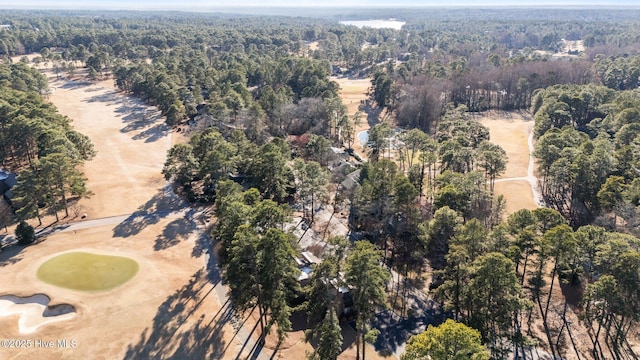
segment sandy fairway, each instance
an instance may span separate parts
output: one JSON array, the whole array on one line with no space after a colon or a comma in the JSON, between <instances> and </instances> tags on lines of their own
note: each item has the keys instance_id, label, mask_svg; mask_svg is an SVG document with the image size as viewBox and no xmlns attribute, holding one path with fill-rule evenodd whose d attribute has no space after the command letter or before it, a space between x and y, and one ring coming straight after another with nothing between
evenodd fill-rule
<instances>
[{"instance_id":1,"label":"sandy fairway","mask_svg":"<svg viewBox=\"0 0 640 360\"><path fill-rule=\"evenodd\" d=\"M503 112L491 111L493 112L483 114L480 118L476 118L480 123L489 128L491 142L500 145L507 152L508 162L506 171L500 178L526 177L529 160L529 153L527 139L534 124L529 115L511 112Z\"/></svg>"},{"instance_id":2,"label":"sandy fairway","mask_svg":"<svg viewBox=\"0 0 640 360\"><path fill-rule=\"evenodd\" d=\"M162 351L167 357L180 351L187 358L201 358L195 355L219 352L228 344L222 339L229 338L233 330L228 326L207 326L220 307L215 297L210 293L215 284L204 280L203 258L190 257L194 249L194 239L186 239L167 249L155 246L163 230L182 220L168 217L129 236L119 237L114 236L114 226L108 226L56 234L36 246L26 248L12 258L18 261L1 269L13 274L11 281L3 281L3 292L24 296L29 296L35 293L46 293L51 299L51 304L69 303L77 309L75 316L43 325L33 333L23 336L18 330L18 316L0 318L0 337L4 339L16 338L33 340L38 339L56 342L63 339L76 341L78 347L45 349L33 347L24 349L0 349L0 359L49 359L68 358L103 359L150 358ZM139 273L127 283L110 291L98 292L71 291L41 282L34 275L43 262L59 253L80 250L129 256L136 259L141 267ZM193 346L197 341L201 346Z\"/></svg>"},{"instance_id":3,"label":"sandy fairway","mask_svg":"<svg viewBox=\"0 0 640 360\"><path fill-rule=\"evenodd\" d=\"M104 87L100 84L94 85L78 81L52 81L51 86L56 89L49 99L58 107L60 113L71 118L75 129L91 138L97 151L97 156L85 165L83 171L88 179L87 187L96 194L89 200L81 200L80 204L90 219L130 213L149 199L149 195L158 191L166 184L160 172L164 163L171 140L168 129L158 111L141 103L135 98L117 94L113 88Z\"/></svg>"},{"instance_id":4,"label":"sandy fairway","mask_svg":"<svg viewBox=\"0 0 640 360\"><path fill-rule=\"evenodd\" d=\"M534 124L529 114L522 112L513 112L491 111L482 114L474 119L489 128L491 142L500 145L507 153L508 161L506 170L495 187L496 194L504 195L507 200L506 214L509 214L522 208L533 209L537 208L541 195L533 193L532 188L537 182L533 173L533 168L530 157L530 150L529 137ZM344 77L333 78L340 86L340 95L343 102L347 107L350 116L362 109L361 102L368 99L367 92L371 84L371 79L356 79ZM378 121L377 117L369 116L364 112L363 120L355 133L367 130ZM366 150L357 138L353 146L358 153L365 154Z\"/></svg>"},{"instance_id":5,"label":"sandy fairway","mask_svg":"<svg viewBox=\"0 0 640 360\"><path fill-rule=\"evenodd\" d=\"M495 193L504 196L507 202L505 214L512 213L522 208L535 209L542 203L542 197L539 191L534 172L533 158L531 154L533 147L532 129L534 124L528 113L506 112L493 111L483 114L478 120L490 130L490 141L501 146L507 153L508 160L505 173L495 183Z\"/></svg>"},{"instance_id":6,"label":"sandy fairway","mask_svg":"<svg viewBox=\"0 0 640 360\"><path fill-rule=\"evenodd\" d=\"M362 79L358 78L339 77L335 77L331 79L335 81L340 85L340 95L343 102L347 107L349 115L351 116L358 111L361 101L368 99L367 92L371 85L371 79L367 78ZM362 122L366 124L366 121Z\"/></svg>"},{"instance_id":7,"label":"sandy fairway","mask_svg":"<svg viewBox=\"0 0 640 360\"><path fill-rule=\"evenodd\" d=\"M513 180L515 181L496 182L494 190L497 195L504 195L507 201L506 206L505 213L510 214L523 208L531 210L538 208L538 207L534 200L529 183L524 180Z\"/></svg>"}]
</instances>

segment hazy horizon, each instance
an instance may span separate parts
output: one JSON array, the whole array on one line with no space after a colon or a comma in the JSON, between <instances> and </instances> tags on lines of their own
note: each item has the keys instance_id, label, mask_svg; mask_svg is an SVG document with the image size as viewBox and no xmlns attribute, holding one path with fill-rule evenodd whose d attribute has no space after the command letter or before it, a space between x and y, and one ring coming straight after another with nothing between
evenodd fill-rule
<instances>
[{"instance_id":1,"label":"hazy horizon","mask_svg":"<svg viewBox=\"0 0 640 360\"><path fill-rule=\"evenodd\" d=\"M300 0L268 0L264 1L250 0L239 0L232 2L216 0L203 1L185 0L178 2L171 0L140 0L136 1L112 0L93 1L89 3L87 1L75 0L48 1L36 0L8 0L1 3L0 9L101 9L124 10L128 9L147 10L203 10L274 7L291 8L311 7L334 8L358 8L365 7L369 8L432 7L561 7L640 7L638 0L616 0L612 1L594 0L522 0L518 1L510 0L492 0L480 2L469 0L432 1L402 0L395 1L383 0L328 0L322 1Z\"/></svg>"}]
</instances>

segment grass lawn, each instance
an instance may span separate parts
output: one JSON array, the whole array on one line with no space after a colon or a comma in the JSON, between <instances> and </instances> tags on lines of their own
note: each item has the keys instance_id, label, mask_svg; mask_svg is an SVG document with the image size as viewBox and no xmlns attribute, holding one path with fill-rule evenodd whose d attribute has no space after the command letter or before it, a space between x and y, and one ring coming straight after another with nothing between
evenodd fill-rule
<instances>
[{"instance_id":1,"label":"grass lawn","mask_svg":"<svg viewBox=\"0 0 640 360\"><path fill-rule=\"evenodd\" d=\"M138 272L138 263L132 259L124 257L107 255L101 255L83 252L70 252L55 257L47 261L40 266L37 272L37 276L40 280L53 285L70 289L86 291L106 290L114 288L130 280Z\"/></svg>"}]
</instances>

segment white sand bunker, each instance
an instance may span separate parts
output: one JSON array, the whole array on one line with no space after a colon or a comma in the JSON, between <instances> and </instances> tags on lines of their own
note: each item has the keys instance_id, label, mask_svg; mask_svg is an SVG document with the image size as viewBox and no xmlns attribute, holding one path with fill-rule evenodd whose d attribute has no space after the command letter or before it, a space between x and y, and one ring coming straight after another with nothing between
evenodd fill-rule
<instances>
[{"instance_id":1,"label":"white sand bunker","mask_svg":"<svg viewBox=\"0 0 640 360\"><path fill-rule=\"evenodd\" d=\"M68 304L64 304L49 306L50 300L48 296L41 294L36 294L29 297L19 297L12 295L8 295L0 296L0 317L19 315L18 325L18 329L21 334L29 334L34 332L41 326L46 324L70 319L75 317L76 312L74 307Z\"/></svg>"}]
</instances>

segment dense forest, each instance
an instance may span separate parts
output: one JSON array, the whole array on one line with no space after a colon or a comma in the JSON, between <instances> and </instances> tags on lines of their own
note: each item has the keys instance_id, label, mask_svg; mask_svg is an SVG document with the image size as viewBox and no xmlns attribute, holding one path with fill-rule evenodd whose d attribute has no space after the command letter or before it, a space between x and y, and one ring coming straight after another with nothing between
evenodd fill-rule
<instances>
[{"instance_id":1,"label":"dense forest","mask_svg":"<svg viewBox=\"0 0 640 360\"><path fill-rule=\"evenodd\" d=\"M48 85L26 57L14 63L9 57L37 53L34 63L48 63L57 76L83 76L91 82L111 78L118 89L157 106L170 126L192 128L188 141L171 147L162 173L187 200L213 206L212 237L218 246L233 308L241 312L257 306L263 336L275 327L281 341L291 328L291 312L304 310L308 316L307 340L316 344L313 359L336 359L341 350L339 287L350 288L358 343L375 342L379 331L371 325L377 311L388 308L411 321L409 294L416 288L436 300L448 321L410 339L403 359L446 358L442 339L460 336L470 359L519 357L537 347L562 358L636 359L640 310L640 91L640 12L636 10L493 9L398 11L353 11L263 15L145 12L0 12L0 51L0 152L3 167L19 173L14 202L16 219L29 219L63 211L74 197L90 196L78 167L95 156L91 144L45 101ZM534 120L536 170L546 207L505 214L505 199L495 193L494 185L509 163L504 149L490 141L489 130L472 116L488 110L530 112ZM300 287L295 257L303 250L289 228L295 211L312 228L319 209L331 209L333 217L346 212L351 237L322 234L323 249L307 286ZM370 78L371 86L363 113L348 114L335 76ZM364 28L342 25L337 21L392 16L406 22L401 30ZM370 118L380 119L369 129L365 162L353 150L357 128ZM335 147L352 155L345 166L337 166ZM358 169L355 187L341 185ZM579 300L563 298L566 288L579 294ZM568 41L581 47L567 48Z\"/></svg>"}]
</instances>

